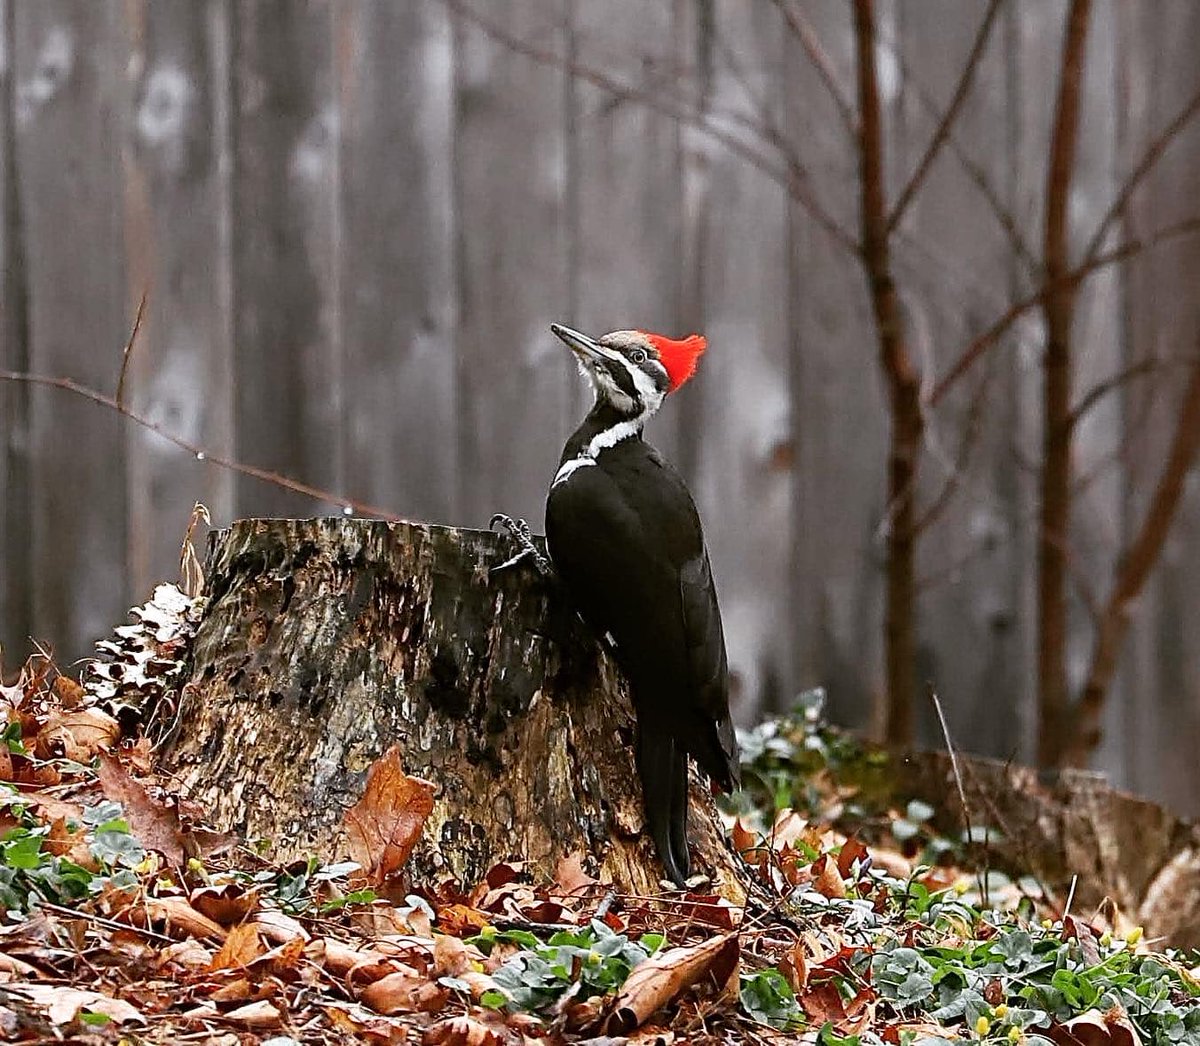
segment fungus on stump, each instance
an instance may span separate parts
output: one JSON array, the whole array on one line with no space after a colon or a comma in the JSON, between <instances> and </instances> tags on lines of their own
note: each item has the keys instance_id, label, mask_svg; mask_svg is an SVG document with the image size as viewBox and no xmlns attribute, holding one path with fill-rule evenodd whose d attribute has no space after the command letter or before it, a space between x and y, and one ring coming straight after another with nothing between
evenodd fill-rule
<instances>
[{"instance_id":1,"label":"fungus on stump","mask_svg":"<svg viewBox=\"0 0 1200 1046\"><path fill-rule=\"evenodd\" d=\"M211 537L206 575L209 601L195 639L192 671L164 762L220 828L268 840L278 860L344 852L339 837L344 812L360 798L371 763L399 744L405 771L435 784L435 805L408 868L418 878L476 882L499 860L525 860L535 873L551 879L561 858L577 853L594 858L600 877L629 892L657 891L662 870L643 825L642 796L633 758L634 711L615 665L565 602L555 583L521 567L490 576L489 568L505 559L509 546L489 532L416 524L332 518L308 520L242 520ZM742 899L739 877L707 789L693 776L689 835L695 864L730 898Z\"/></svg>"}]
</instances>

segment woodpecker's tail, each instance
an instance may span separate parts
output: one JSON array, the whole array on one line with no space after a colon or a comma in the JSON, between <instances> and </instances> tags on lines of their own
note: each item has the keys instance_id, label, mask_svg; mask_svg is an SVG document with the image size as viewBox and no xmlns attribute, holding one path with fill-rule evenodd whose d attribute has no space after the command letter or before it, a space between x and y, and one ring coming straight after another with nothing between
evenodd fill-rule
<instances>
[{"instance_id":1,"label":"woodpecker's tail","mask_svg":"<svg viewBox=\"0 0 1200 1046\"><path fill-rule=\"evenodd\" d=\"M668 877L682 887L690 873L690 860L687 842L688 793L687 786L687 755L667 730L650 723L640 723L638 733L637 762L643 789L647 825Z\"/></svg>"}]
</instances>

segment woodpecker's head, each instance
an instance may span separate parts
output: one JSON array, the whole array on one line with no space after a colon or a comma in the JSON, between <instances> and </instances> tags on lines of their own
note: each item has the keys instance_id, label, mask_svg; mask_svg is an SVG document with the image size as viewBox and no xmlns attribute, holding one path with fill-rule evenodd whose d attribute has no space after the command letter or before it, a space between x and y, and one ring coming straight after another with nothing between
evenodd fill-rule
<instances>
[{"instance_id":1,"label":"woodpecker's head","mask_svg":"<svg viewBox=\"0 0 1200 1046\"><path fill-rule=\"evenodd\" d=\"M593 386L598 402L605 402L626 418L645 418L655 412L667 394L676 390L693 375L698 357L706 348L706 338L694 334L680 340L636 330L618 330L595 339L562 325L552 324L551 329L574 353L582 370Z\"/></svg>"}]
</instances>

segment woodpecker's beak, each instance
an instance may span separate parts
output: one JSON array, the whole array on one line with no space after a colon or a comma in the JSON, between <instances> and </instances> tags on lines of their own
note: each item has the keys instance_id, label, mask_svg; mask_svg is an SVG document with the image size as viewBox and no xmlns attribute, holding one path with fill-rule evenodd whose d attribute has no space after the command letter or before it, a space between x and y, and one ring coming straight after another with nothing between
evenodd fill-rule
<instances>
[{"instance_id":1,"label":"woodpecker's beak","mask_svg":"<svg viewBox=\"0 0 1200 1046\"><path fill-rule=\"evenodd\" d=\"M603 358L605 354L595 340L580 332L559 324L551 324L551 331L565 343L582 362L590 362Z\"/></svg>"}]
</instances>

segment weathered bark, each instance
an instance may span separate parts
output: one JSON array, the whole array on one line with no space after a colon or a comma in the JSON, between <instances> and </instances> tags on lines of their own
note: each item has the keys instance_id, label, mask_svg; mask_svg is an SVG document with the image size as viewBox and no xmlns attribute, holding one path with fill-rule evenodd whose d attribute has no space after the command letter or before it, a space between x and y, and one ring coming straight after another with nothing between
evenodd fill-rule
<instances>
[{"instance_id":1,"label":"weathered bark","mask_svg":"<svg viewBox=\"0 0 1200 1046\"><path fill-rule=\"evenodd\" d=\"M560 859L577 852L595 859L601 877L630 892L657 891L662 870L643 828L641 791L632 756L634 714L615 666L563 600L555 584L520 566L492 577L488 571L510 551L495 534L433 526L345 519L241 521L214 536L207 569L209 602L195 639L192 672L164 763L221 828L268 840L278 859L337 854L343 813L362 794L367 769L389 747L401 745L405 770L437 785L436 805L408 868L419 878L477 882L492 864L507 859L526 860L537 875L552 876ZM694 863L728 895L740 897L736 860L728 851L711 800L697 778L692 784L691 835Z\"/></svg>"}]
</instances>

